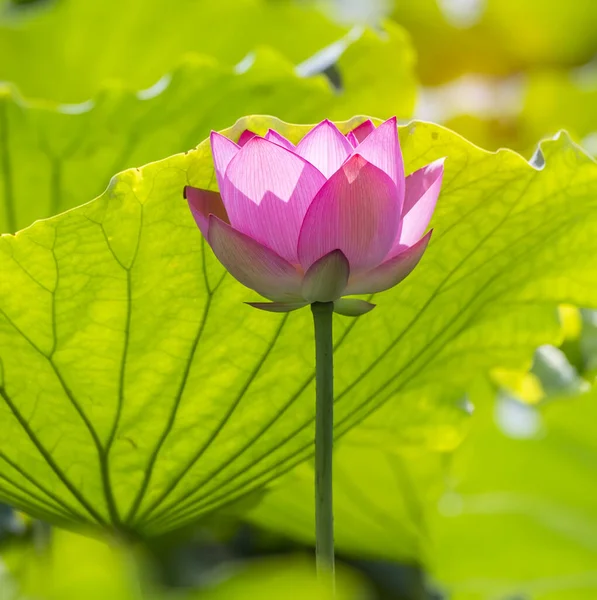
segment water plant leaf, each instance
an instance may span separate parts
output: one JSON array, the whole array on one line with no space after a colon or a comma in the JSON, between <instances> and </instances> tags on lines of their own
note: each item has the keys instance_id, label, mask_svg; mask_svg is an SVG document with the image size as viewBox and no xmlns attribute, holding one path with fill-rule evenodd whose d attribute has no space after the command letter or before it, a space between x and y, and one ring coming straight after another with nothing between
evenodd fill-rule
<instances>
[{"instance_id":1,"label":"water plant leaf","mask_svg":"<svg viewBox=\"0 0 597 600\"><path fill-rule=\"evenodd\" d=\"M35 515L63 523L81 523L149 535L180 527L265 485L311 456L313 437L313 348L309 310L274 316L242 304L258 298L227 275L205 245L182 197L183 185L216 188L208 142L195 149L115 176L106 192L92 202L0 239L0 324L0 497ZM407 172L447 155L444 186L433 223L435 236L421 264L402 285L374 297L377 309L360 318L336 317L336 431L339 436L370 417L358 430L363 440L385 431L397 443L417 439L435 445L441 442L441 398L457 397L477 375L495 366L514 367L558 334L555 306L562 302L596 305L597 273L593 260L597 247L597 164L564 135L542 146L543 168L536 168L511 151L487 153L439 126L415 122L400 130ZM226 133L234 137L247 128L263 134L271 126L296 142L310 127L287 125L267 116L243 119ZM340 124L345 132L359 121ZM378 418L380 406L393 407Z\"/></svg>"},{"instance_id":2,"label":"water plant leaf","mask_svg":"<svg viewBox=\"0 0 597 600\"><path fill-rule=\"evenodd\" d=\"M539 407L522 404L502 397L495 407L491 404L474 416L470 435L452 461L449 473L450 488L430 516L430 529L435 540L434 557L430 565L432 573L455 600L474 600L490 597L531 597L540 600L579 600L593 596L597 587L597 579L593 563L596 550L597 513L593 499L597 490L594 475L597 453L593 426L597 413L597 397L592 392L572 398L554 399ZM492 552L472 551L485 546L490 539Z\"/></svg>"},{"instance_id":3,"label":"water plant leaf","mask_svg":"<svg viewBox=\"0 0 597 600\"><path fill-rule=\"evenodd\" d=\"M17 10L0 12L0 80L15 82L25 97L64 103L81 103L93 98L107 82L124 82L129 90L147 89L177 67L181 57L191 53L209 56L224 65L244 67L251 62L251 54L263 47L274 49L294 65L301 64L319 53L317 60L302 66L302 72L330 68L350 43L362 35L371 40L373 33L334 24L318 9L292 2L264 0L180 0L173 11L169 0L106 0L100 3L89 0L63 0L47 3L37 9ZM392 58L400 60L389 47L389 54L379 56L380 64L370 63L371 75L358 66L356 73L340 74L340 81L358 81L365 86L370 85L370 77L385 66L392 68ZM405 44L407 36L397 24L387 23L381 36L399 34ZM391 79L393 74L386 72L386 78Z\"/></svg>"},{"instance_id":4,"label":"water plant leaf","mask_svg":"<svg viewBox=\"0 0 597 600\"><path fill-rule=\"evenodd\" d=\"M56 105L23 99L14 88L0 83L0 232L14 232L41 218L45 218L88 201L101 193L114 173L188 150L207 137L211 129L221 129L248 113L276 115L291 122L317 122L326 118L342 120L361 112L390 118L393 114L405 119L412 115L415 97L412 51L401 29L390 26L383 37L368 30L341 43L334 57L337 73L342 79L342 90L336 90L324 75L315 73L308 76L299 74L292 63L278 51L262 46L241 70L205 56L191 56L151 88L140 92L129 83L107 86L89 102L76 105Z\"/></svg>"},{"instance_id":5,"label":"water plant leaf","mask_svg":"<svg viewBox=\"0 0 597 600\"><path fill-rule=\"evenodd\" d=\"M346 435L336 447L334 459L334 512L335 544L338 552L345 556L364 557L410 563L424 563L430 558L430 535L427 512L440 498L445 474L444 453L423 446L407 448L385 444L358 444L351 439L358 426ZM314 544L315 521L314 512L314 461L306 461L278 480L257 504L246 511L244 518L257 525L303 543Z\"/></svg>"}]
</instances>

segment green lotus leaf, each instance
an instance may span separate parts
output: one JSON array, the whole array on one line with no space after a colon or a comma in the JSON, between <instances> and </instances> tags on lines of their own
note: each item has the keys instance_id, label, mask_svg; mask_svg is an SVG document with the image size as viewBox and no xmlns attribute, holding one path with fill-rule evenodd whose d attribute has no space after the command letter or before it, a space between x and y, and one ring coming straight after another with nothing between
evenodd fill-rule
<instances>
[{"instance_id":1,"label":"green lotus leaf","mask_svg":"<svg viewBox=\"0 0 597 600\"><path fill-rule=\"evenodd\" d=\"M257 297L228 276L205 245L181 196L184 184L216 189L208 141L195 150L116 175L105 193L92 202L0 239L0 322L0 497L16 506L55 522L152 535L182 526L268 484L312 455L314 417L313 348L309 310L283 315L264 314L242 304ZM593 257L597 249L597 165L564 135L542 146L543 167L534 167L513 152L487 153L439 126L414 122L400 130L408 173L439 157L448 156L443 189L433 223L436 232L421 264L403 284L374 298L378 308L363 318L336 318L336 432L340 436L368 418L358 430L365 439L384 428L396 443L418 440L435 446L443 423L442 398L456 398L476 376L497 365L516 366L539 344L552 341L559 332L554 307L564 301L593 307L597 278ZM246 127L263 134L271 126L296 142L310 127L289 125L267 116L243 119L225 133L235 138ZM340 124L344 132L360 120ZM449 415L460 408L448 401Z\"/></svg>"},{"instance_id":2,"label":"green lotus leaf","mask_svg":"<svg viewBox=\"0 0 597 600\"><path fill-rule=\"evenodd\" d=\"M476 414L467 440L453 458L447 480L452 484L430 519L430 529L435 540L434 559L431 564L433 575L456 600L480 600L485 598L526 597L538 600L579 600L593 596L597 587L597 579L593 563L597 536L597 511L593 502L597 489L594 474L597 457L594 424L597 413L597 398L592 390L585 395L552 401L540 406L527 405L502 397L495 407L489 403Z\"/></svg>"},{"instance_id":3,"label":"green lotus leaf","mask_svg":"<svg viewBox=\"0 0 597 600\"><path fill-rule=\"evenodd\" d=\"M336 71L342 79L342 91L335 90L324 75L299 76L291 63L276 51L266 48L256 50L252 61L239 70L207 57L191 56L181 66L151 89L138 92L116 85L103 90L91 103L55 107L46 103L23 100L13 88L0 86L0 232L14 232L33 222L86 202L103 191L114 173L190 149L208 136L211 129L222 129L246 113L276 114L291 122L317 122L325 118L346 119L362 111L384 117L396 115L404 119L411 116L415 99L412 53L401 29L390 26L384 37L366 31L341 43L335 55Z\"/></svg>"},{"instance_id":4,"label":"green lotus leaf","mask_svg":"<svg viewBox=\"0 0 597 600\"><path fill-rule=\"evenodd\" d=\"M424 446L401 447L397 444L360 444L354 438L355 427L337 445L334 457L334 512L335 542L338 553L359 558L387 559L400 562L426 564L431 557L430 538L427 512L440 498L446 471L444 453ZM244 518L255 524L295 540L312 545L315 541L314 490L314 461L306 461L278 480L256 506L246 511Z\"/></svg>"},{"instance_id":5,"label":"green lotus leaf","mask_svg":"<svg viewBox=\"0 0 597 600\"><path fill-rule=\"evenodd\" d=\"M226 66L243 65L250 54L262 47L273 48L294 65L298 65L330 45L313 67L325 67L333 63L347 43L361 35L362 31L336 25L316 9L285 1L257 0L180 0L173 11L169 0L62 0L47 3L34 10L4 10L4 18L0 13L0 80L14 82L26 98L39 98L68 103L83 102L93 98L107 82L125 82L128 89L147 89L178 66L181 56L192 53L209 56ZM381 58L382 65L370 64L373 74L384 64L391 69L391 57ZM404 42L406 36L398 26L388 23L385 28L393 35L398 30ZM370 74L358 67L362 85L370 84ZM347 74L346 79L359 80L359 75ZM390 80L393 73L385 71Z\"/></svg>"},{"instance_id":6,"label":"green lotus leaf","mask_svg":"<svg viewBox=\"0 0 597 600\"><path fill-rule=\"evenodd\" d=\"M83 102L94 96L105 81L123 81L132 89L148 88L176 66L185 53L196 52L213 57L230 66L237 64L260 45L276 48L295 64L307 59L318 50L342 37L347 29L332 24L316 10L296 6L291 3L262 0L225 0L218 2L203 0L181 0L174 11L168 0L107 0L102 2L67 0L39 6L37 10L5 10L0 38L0 79L15 82L26 97L50 99L63 102Z\"/></svg>"},{"instance_id":7,"label":"green lotus leaf","mask_svg":"<svg viewBox=\"0 0 597 600\"><path fill-rule=\"evenodd\" d=\"M484 485L491 488L495 465L504 455L501 447L510 447L511 456L502 467L510 478L528 458L523 453L526 444L511 441L503 434L498 434L487 420L498 391L487 385L483 395L476 393L479 384L472 386L474 404L468 412L450 410L450 402L444 402L436 408L442 413L426 423L427 437L396 441L393 423L397 409L394 403L382 407L369 418L350 431L339 441L334 454L334 476L335 540L339 552L357 557L365 556L419 564L429 568L439 563L443 577L449 580L456 561L462 561L457 573L464 579L478 572L478 565L469 563L472 555L466 547L457 559L449 549L459 537L458 528L463 519L439 518L440 528L432 527L431 523L437 520L437 506L459 501L458 486L453 490L454 481L466 487L469 477L483 476ZM243 516L251 522L303 542L314 543L314 470L312 461L307 461L275 482L257 504L248 508ZM576 396L587 387L559 349L544 344L535 353L531 372L492 372L492 379L499 382L503 406L518 408L522 414L514 424L524 425L526 416L530 415L532 423L537 411L533 406L519 406L514 398L522 397L528 402L544 402ZM565 410L576 410L581 401L571 403L561 402L562 409L547 413L559 415ZM487 518L488 523L500 528L499 513ZM472 454L475 471L470 475L463 465L470 462ZM536 497L538 503L549 502L549 491ZM467 536L479 532L479 546L483 534L474 524ZM487 565L493 567L494 554L485 554ZM517 545L536 542L532 535L528 541L516 539ZM442 549L438 556L436 536L440 538ZM530 566L534 562L530 553L524 564ZM528 486L543 490L544 486L535 482ZM579 419L572 412L564 418ZM493 466L485 470L486 461ZM535 445L527 443L532 452ZM574 433L575 440L583 435Z\"/></svg>"}]
</instances>

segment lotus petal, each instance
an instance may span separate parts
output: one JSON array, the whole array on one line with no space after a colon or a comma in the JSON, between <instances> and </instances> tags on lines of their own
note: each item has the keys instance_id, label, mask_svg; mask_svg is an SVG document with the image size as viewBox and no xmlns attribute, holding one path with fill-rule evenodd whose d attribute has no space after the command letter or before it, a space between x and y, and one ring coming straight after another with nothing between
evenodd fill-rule
<instances>
[{"instance_id":1,"label":"lotus petal","mask_svg":"<svg viewBox=\"0 0 597 600\"><path fill-rule=\"evenodd\" d=\"M212 215L209 219L209 232L208 241L216 256L224 266L239 282L271 300L278 301L300 301L301 276L294 266L271 250L248 236L238 231L218 218Z\"/></svg>"},{"instance_id":2,"label":"lotus petal","mask_svg":"<svg viewBox=\"0 0 597 600\"><path fill-rule=\"evenodd\" d=\"M297 263L297 244L300 227L311 201L325 182L325 177L310 163L277 144L256 136L246 143L231 161L227 169L220 191L232 226L270 248L291 263Z\"/></svg>"},{"instance_id":3,"label":"lotus petal","mask_svg":"<svg viewBox=\"0 0 597 600\"><path fill-rule=\"evenodd\" d=\"M298 256L300 263L305 270L321 257L336 249L341 250L349 261L351 272L358 273L379 265L391 247L399 221L399 201L396 186L384 172L358 155L354 155L333 175L318 192L307 212L301 228L298 244Z\"/></svg>"}]
</instances>

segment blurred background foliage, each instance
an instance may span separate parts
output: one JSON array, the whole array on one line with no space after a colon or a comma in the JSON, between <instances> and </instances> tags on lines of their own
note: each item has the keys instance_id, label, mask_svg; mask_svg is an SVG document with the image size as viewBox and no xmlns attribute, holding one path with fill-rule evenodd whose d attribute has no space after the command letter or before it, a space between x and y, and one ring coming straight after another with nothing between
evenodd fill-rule
<instances>
[{"instance_id":1,"label":"blurred background foliage","mask_svg":"<svg viewBox=\"0 0 597 600\"><path fill-rule=\"evenodd\" d=\"M296 0L181 0L174 5L166 0L3 0L0 11L0 232L13 232L100 195L114 173L193 148L213 130L228 126L244 114L269 113L290 122L314 122L323 118L346 119L355 114L433 120L451 128L484 148L511 147L531 159L540 140L564 129L591 153L597 155L597 4L592 0ZM445 398L460 408L440 417L446 431L432 430L432 443L411 443L375 428L385 417L383 411L339 440L336 458L337 539L342 568L338 599L586 600L597 596L596 401L592 387L597 367L597 318L593 311L567 306L559 311L560 342L538 348L532 361L494 370L471 385L466 397ZM308 460L263 491L180 532L145 542L85 538L34 520L3 505L0 511L0 600L91 598L227 598L327 598L311 574L312 530L312 465Z\"/></svg>"}]
</instances>

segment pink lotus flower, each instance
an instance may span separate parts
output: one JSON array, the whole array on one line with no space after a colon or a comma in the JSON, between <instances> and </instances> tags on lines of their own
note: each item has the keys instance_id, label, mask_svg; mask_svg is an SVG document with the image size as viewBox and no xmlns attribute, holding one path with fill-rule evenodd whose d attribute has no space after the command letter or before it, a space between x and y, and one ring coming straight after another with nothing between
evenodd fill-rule
<instances>
[{"instance_id":1,"label":"pink lotus flower","mask_svg":"<svg viewBox=\"0 0 597 600\"><path fill-rule=\"evenodd\" d=\"M238 281L272 301L268 303L250 303L256 307L279 312L296 309L314 302L333 302L336 312L353 315L368 311L374 306L361 300L341 298L346 295L375 293L391 288L404 279L419 262L429 242L431 231L425 234L439 194L443 172L443 159L433 162L405 178L395 117L376 127L367 120L344 136L328 119L316 125L296 146L272 129L263 138L247 130L241 135L238 144L215 132L211 133L211 146L220 193L186 186L185 195L197 224L219 260Z\"/></svg>"}]
</instances>

